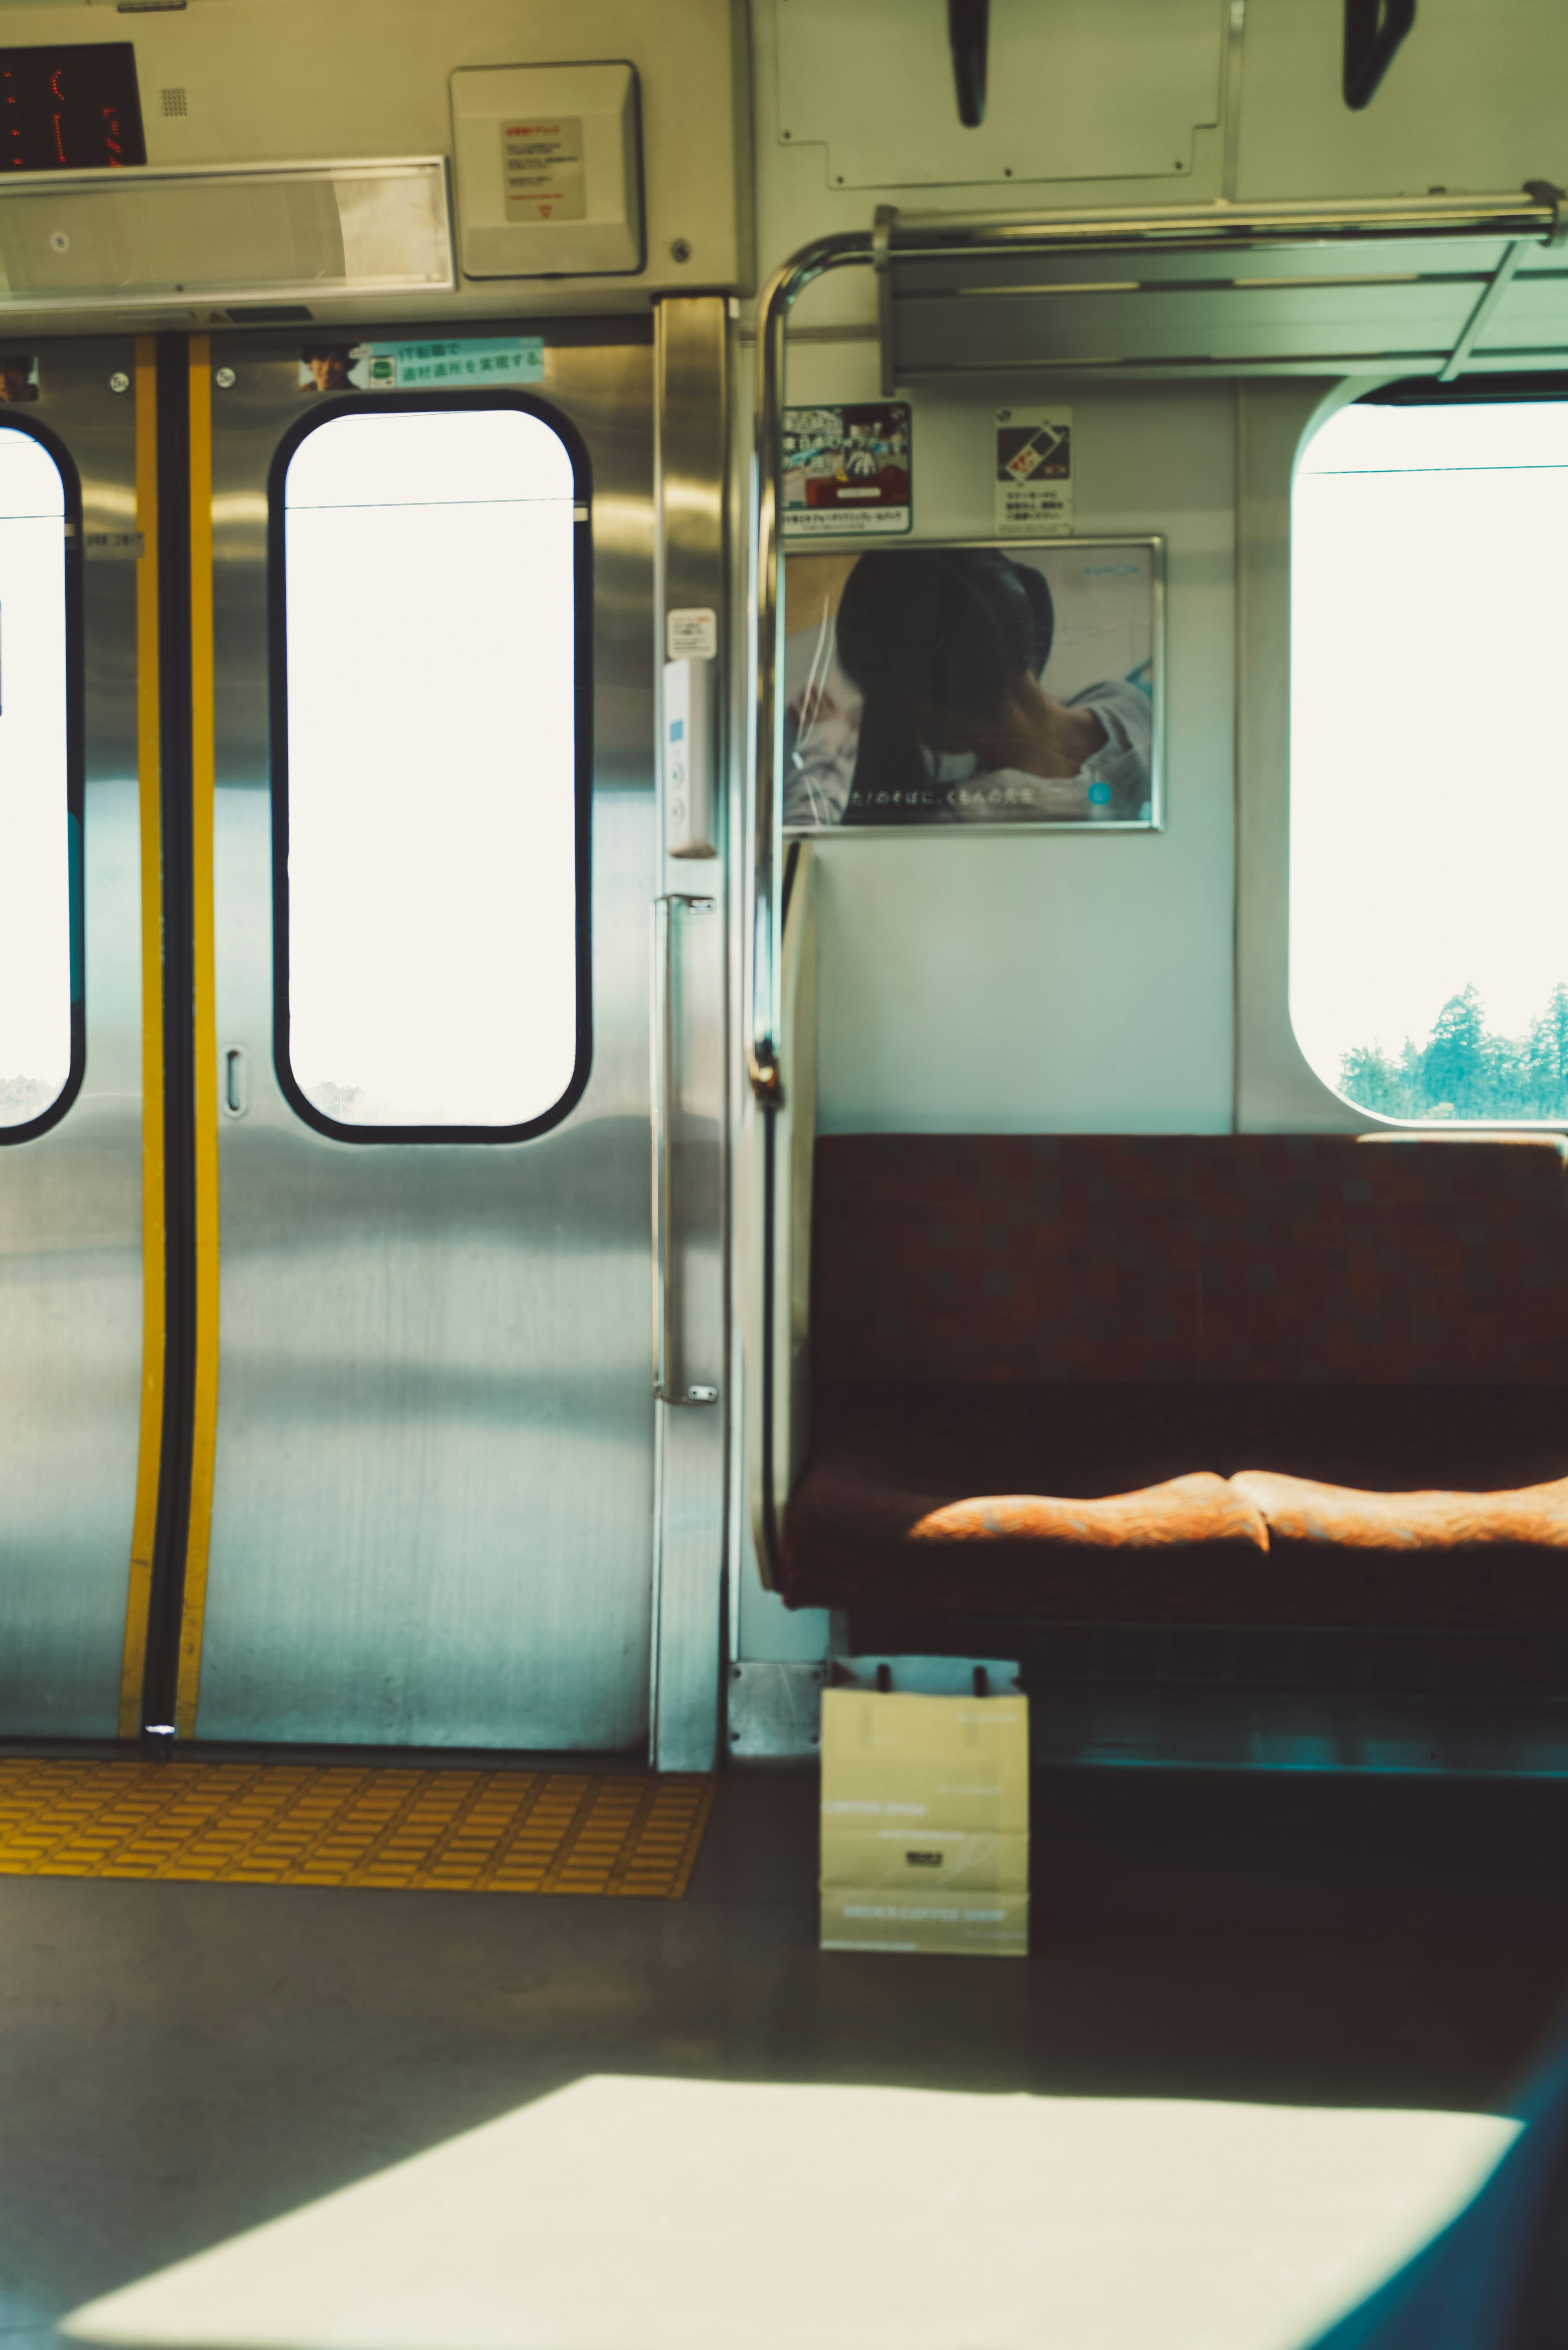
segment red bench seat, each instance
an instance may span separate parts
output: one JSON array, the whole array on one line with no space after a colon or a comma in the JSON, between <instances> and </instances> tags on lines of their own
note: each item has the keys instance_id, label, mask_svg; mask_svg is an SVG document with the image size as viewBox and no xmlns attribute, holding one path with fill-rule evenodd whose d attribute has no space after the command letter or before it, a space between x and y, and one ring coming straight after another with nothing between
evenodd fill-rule
<instances>
[{"instance_id":1,"label":"red bench seat","mask_svg":"<svg viewBox=\"0 0 1568 2350\"><path fill-rule=\"evenodd\" d=\"M1568 1627L1568 1497L1531 1491L1568 1476L1568 1156L1560 1143L1377 1138L826 1138L817 1147L812 1326L816 1384L810 1455L785 1516L780 1585L791 1604L1061 1620L1524 1627ZM1360 1501L1246 1479L1247 1471L1347 1490ZM1435 1492L1461 1498L1400 1507L1397 1495ZM1516 1494L1480 1509L1465 1496Z\"/></svg>"}]
</instances>

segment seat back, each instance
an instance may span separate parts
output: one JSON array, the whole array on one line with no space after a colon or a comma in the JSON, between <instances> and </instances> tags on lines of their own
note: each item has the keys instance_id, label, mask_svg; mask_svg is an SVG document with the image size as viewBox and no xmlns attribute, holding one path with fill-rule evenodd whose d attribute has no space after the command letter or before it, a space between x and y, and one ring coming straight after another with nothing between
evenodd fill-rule
<instances>
[{"instance_id":1,"label":"seat back","mask_svg":"<svg viewBox=\"0 0 1568 2350\"><path fill-rule=\"evenodd\" d=\"M1568 1384L1568 1147L1560 1138L906 1136L824 1137L816 1147L812 1332L816 1376L842 1379Z\"/></svg>"}]
</instances>

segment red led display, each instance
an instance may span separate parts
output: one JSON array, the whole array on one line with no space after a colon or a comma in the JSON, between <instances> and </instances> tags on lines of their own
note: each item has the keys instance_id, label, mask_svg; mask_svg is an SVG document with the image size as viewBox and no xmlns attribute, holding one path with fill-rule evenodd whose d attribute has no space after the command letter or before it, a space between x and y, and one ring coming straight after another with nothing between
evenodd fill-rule
<instances>
[{"instance_id":1,"label":"red led display","mask_svg":"<svg viewBox=\"0 0 1568 2350\"><path fill-rule=\"evenodd\" d=\"M0 170L16 172L119 168L146 163L146 154L132 43L0 48Z\"/></svg>"}]
</instances>

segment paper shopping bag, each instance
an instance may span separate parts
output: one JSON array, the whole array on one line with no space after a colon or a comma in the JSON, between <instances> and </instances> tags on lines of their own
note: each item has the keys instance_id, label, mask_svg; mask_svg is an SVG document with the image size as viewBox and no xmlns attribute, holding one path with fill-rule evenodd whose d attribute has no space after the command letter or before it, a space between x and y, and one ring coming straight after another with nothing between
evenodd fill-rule
<instances>
[{"instance_id":1,"label":"paper shopping bag","mask_svg":"<svg viewBox=\"0 0 1568 2350\"><path fill-rule=\"evenodd\" d=\"M1028 1946L1028 1705L1023 1697L935 1697L837 1689L825 1693L822 1703L822 1947L1023 1955Z\"/></svg>"}]
</instances>

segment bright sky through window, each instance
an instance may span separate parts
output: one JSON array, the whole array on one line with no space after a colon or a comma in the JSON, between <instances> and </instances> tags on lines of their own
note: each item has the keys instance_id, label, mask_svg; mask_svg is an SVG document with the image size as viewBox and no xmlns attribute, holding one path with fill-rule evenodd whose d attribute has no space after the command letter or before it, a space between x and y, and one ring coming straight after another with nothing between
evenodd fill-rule
<instances>
[{"instance_id":1,"label":"bright sky through window","mask_svg":"<svg viewBox=\"0 0 1568 2350\"><path fill-rule=\"evenodd\" d=\"M1335 413L1310 442L1297 468L1293 525L1291 987L1295 1031L1314 1069L1365 1107L1417 1118L1568 1117L1568 995L1552 999L1568 976L1568 731L1562 672L1568 611L1568 403L1490 401L1408 407L1351 405Z\"/></svg>"},{"instance_id":2,"label":"bright sky through window","mask_svg":"<svg viewBox=\"0 0 1568 2350\"><path fill-rule=\"evenodd\" d=\"M62 476L46 448L30 435L0 426L0 1128L24 1124L46 1112L67 1083L70 1060L70 947L64 509Z\"/></svg>"},{"instance_id":3,"label":"bright sky through window","mask_svg":"<svg viewBox=\"0 0 1568 2350\"><path fill-rule=\"evenodd\" d=\"M573 474L567 449L547 422L512 408L341 414L308 434L289 463L286 486L290 1059L306 1098L340 1122L382 1126L516 1126L548 1114L570 1085L576 1055L576 730Z\"/></svg>"}]
</instances>

